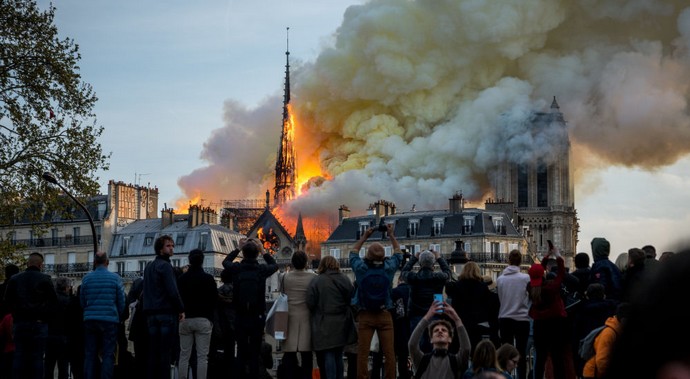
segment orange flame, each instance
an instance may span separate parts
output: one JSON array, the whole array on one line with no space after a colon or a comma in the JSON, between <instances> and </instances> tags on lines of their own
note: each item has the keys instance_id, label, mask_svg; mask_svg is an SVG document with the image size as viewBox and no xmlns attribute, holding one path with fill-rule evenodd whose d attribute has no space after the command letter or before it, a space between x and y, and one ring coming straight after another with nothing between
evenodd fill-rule
<instances>
[{"instance_id":1,"label":"orange flame","mask_svg":"<svg viewBox=\"0 0 690 379\"><path fill-rule=\"evenodd\" d=\"M193 205L200 204L200 203L202 199L201 195L202 196L200 191L196 191L196 193L193 197L188 199L186 198L181 198L177 200L176 199L175 208L181 212L185 212L189 210L189 206Z\"/></svg>"},{"instance_id":2,"label":"orange flame","mask_svg":"<svg viewBox=\"0 0 690 379\"><path fill-rule=\"evenodd\" d=\"M295 147L298 152L296 162L296 175L295 180L296 192L296 196L299 196L308 190L311 186L320 184L324 179L330 177L322 169L321 163L318 157L318 152L314 150L316 145L309 134L299 127L301 122L298 122L299 116L295 111L291 105L288 105L289 119L289 132L292 137L297 137L294 141Z\"/></svg>"},{"instance_id":3,"label":"orange flame","mask_svg":"<svg viewBox=\"0 0 690 379\"><path fill-rule=\"evenodd\" d=\"M271 255L275 255L280 247L278 236L274 232L272 228L268 228L268 232L265 232L263 227L260 227L257 231L257 237L261 242L263 246L266 251L271 253Z\"/></svg>"}]
</instances>

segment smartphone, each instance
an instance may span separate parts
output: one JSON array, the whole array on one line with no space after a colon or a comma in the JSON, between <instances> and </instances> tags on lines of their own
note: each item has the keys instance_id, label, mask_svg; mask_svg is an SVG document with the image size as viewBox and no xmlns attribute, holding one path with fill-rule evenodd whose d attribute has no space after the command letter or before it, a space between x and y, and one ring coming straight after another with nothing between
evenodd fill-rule
<instances>
[{"instance_id":1,"label":"smartphone","mask_svg":"<svg viewBox=\"0 0 690 379\"><path fill-rule=\"evenodd\" d=\"M443 295L441 294L434 294L434 302L437 302L443 304ZM437 313L443 313L443 309L440 309L435 312Z\"/></svg>"},{"instance_id":2,"label":"smartphone","mask_svg":"<svg viewBox=\"0 0 690 379\"><path fill-rule=\"evenodd\" d=\"M548 244L549 251L553 250L554 246L551 240L547 240L547 244Z\"/></svg>"}]
</instances>

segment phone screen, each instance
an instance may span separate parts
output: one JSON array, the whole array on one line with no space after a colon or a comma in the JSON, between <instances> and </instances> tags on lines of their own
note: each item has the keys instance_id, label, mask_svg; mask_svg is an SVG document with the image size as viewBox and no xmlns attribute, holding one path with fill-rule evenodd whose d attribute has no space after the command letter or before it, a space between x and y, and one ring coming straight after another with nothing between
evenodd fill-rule
<instances>
[{"instance_id":1,"label":"phone screen","mask_svg":"<svg viewBox=\"0 0 690 379\"><path fill-rule=\"evenodd\" d=\"M434 302L443 303L443 295L441 294L434 294ZM436 313L441 313L444 311L441 309L436 311L438 312Z\"/></svg>"}]
</instances>

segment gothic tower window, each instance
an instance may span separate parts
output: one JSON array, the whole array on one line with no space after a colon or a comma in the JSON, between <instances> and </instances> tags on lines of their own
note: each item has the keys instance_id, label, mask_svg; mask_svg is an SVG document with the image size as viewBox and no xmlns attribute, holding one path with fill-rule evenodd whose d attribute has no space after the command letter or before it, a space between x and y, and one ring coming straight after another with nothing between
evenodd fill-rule
<instances>
[{"instance_id":1,"label":"gothic tower window","mask_svg":"<svg viewBox=\"0 0 690 379\"><path fill-rule=\"evenodd\" d=\"M528 202L528 168L526 164L519 164L517 170L518 199L518 207L528 207Z\"/></svg>"},{"instance_id":2,"label":"gothic tower window","mask_svg":"<svg viewBox=\"0 0 690 379\"><path fill-rule=\"evenodd\" d=\"M544 162L539 162L537 169L537 207L544 207L548 206L548 176L547 167Z\"/></svg>"}]
</instances>

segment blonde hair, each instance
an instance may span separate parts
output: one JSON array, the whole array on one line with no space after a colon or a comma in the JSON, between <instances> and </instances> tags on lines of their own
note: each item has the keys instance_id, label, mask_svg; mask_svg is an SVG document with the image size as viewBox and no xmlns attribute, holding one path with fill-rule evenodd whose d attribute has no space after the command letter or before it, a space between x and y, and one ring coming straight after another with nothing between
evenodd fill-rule
<instances>
[{"instance_id":1,"label":"blonde hair","mask_svg":"<svg viewBox=\"0 0 690 379\"><path fill-rule=\"evenodd\" d=\"M317 274L321 274L329 270L334 270L338 271L340 270L340 266L338 260L332 256L326 256L321 259L321 260L317 269Z\"/></svg>"},{"instance_id":2,"label":"blonde hair","mask_svg":"<svg viewBox=\"0 0 690 379\"><path fill-rule=\"evenodd\" d=\"M477 263L472 261L470 261L465 264L459 277L459 279L471 279L481 281L483 282L483 277L481 276L481 272L479 267Z\"/></svg>"}]
</instances>

